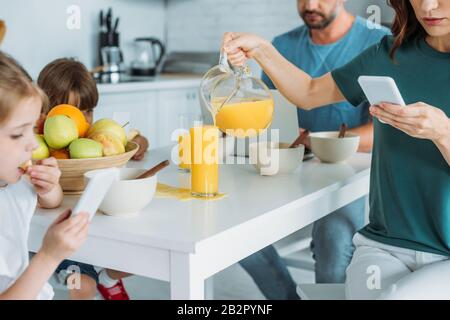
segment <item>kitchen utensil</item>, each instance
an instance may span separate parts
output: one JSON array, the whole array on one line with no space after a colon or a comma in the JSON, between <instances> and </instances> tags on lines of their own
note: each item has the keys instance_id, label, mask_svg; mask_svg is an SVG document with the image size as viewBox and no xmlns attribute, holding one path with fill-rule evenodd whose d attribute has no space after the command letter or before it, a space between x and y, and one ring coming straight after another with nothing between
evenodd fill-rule
<instances>
[{"instance_id":1,"label":"kitchen utensil","mask_svg":"<svg viewBox=\"0 0 450 320\"><path fill-rule=\"evenodd\" d=\"M132 61L131 66L131 74L137 76L155 76L158 71L163 58L165 54L165 47L162 42L158 39L149 37L151 38L136 38L134 41L136 58Z\"/></svg>"},{"instance_id":2,"label":"kitchen utensil","mask_svg":"<svg viewBox=\"0 0 450 320\"><path fill-rule=\"evenodd\" d=\"M342 124L341 124L339 133L338 138L344 138L347 130L348 128L346 124L344 123Z\"/></svg>"},{"instance_id":3,"label":"kitchen utensil","mask_svg":"<svg viewBox=\"0 0 450 320\"><path fill-rule=\"evenodd\" d=\"M309 131L308 130L304 130L299 136L289 147L290 148L295 148L299 145L301 144L301 143L306 137L309 133Z\"/></svg>"},{"instance_id":4,"label":"kitchen utensil","mask_svg":"<svg viewBox=\"0 0 450 320\"><path fill-rule=\"evenodd\" d=\"M166 167L170 164L169 160L165 160L148 170L143 173L136 178L137 179L142 179L150 177L154 175Z\"/></svg>"},{"instance_id":5,"label":"kitchen utensil","mask_svg":"<svg viewBox=\"0 0 450 320\"><path fill-rule=\"evenodd\" d=\"M233 136L240 137L246 137L258 135L271 124L274 108L274 103L272 94L265 84L259 79L251 77L250 71L247 66L234 68L229 65L226 54L222 54L219 60L219 64L208 71L204 76L201 82L200 89L200 100L202 108L209 111L215 124L221 131Z\"/></svg>"},{"instance_id":6,"label":"kitchen utensil","mask_svg":"<svg viewBox=\"0 0 450 320\"><path fill-rule=\"evenodd\" d=\"M120 18L116 18L113 30L113 33L116 33L118 28Z\"/></svg>"},{"instance_id":7,"label":"kitchen utensil","mask_svg":"<svg viewBox=\"0 0 450 320\"><path fill-rule=\"evenodd\" d=\"M103 10L101 10L99 14L99 20L100 32L106 32L105 27L104 29L105 25L105 22Z\"/></svg>"},{"instance_id":8,"label":"kitchen utensil","mask_svg":"<svg viewBox=\"0 0 450 320\"><path fill-rule=\"evenodd\" d=\"M101 53L102 61L104 62L104 66L103 70L101 74L101 81L111 83L118 83L120 80L122 70L123 56L122 52L119 47L113 46L107 46L102 48L101 49Z\"/></svg>"},{"instance_id":9,"label":"kitchen utensil","mask_svg":"<svg viewBox=\"0 0 450 320\"><path fill-rule=\"evenodd\" d=\"M112 10L111 6L108 10L106 18L106 21L107 33L110 33L112 29L111 30L112 22Z\"/></svg>"}]
</instances>

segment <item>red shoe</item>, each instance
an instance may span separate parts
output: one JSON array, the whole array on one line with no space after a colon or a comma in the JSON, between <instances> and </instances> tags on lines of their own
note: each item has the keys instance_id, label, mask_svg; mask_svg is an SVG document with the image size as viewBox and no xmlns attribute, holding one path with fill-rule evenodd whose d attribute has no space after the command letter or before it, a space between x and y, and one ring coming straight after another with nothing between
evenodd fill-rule
<instances>
[{"instance_id":1,"label":"red shoe","mask_svg":"<svg viewBox=\"0 0 450 320\"><path fill-rule=\"evenodd\" d=\"M112 287L108 288L104 287L102 284L98 284L97 287L98 290L101 294L105 300L130 300L127 292L123 284L122 280L118 280L117 284Z\"/></svg>"}]
</instances>

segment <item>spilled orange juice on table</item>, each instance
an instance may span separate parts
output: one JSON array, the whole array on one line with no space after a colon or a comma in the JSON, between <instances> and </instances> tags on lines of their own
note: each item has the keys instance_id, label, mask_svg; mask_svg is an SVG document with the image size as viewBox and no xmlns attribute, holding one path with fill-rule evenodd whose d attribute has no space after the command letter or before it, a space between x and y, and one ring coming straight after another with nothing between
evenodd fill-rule
<instances>
[{"instance_id":1,"label":"spilled orange juice on table","mask_svg":"<svg viewBox=\"0 0 450 320\"><path fill-rule=\"evenodd\" d=\"M274 111L274 102L272 99L258 100L252 100L251 98L234 103L227 103L221 107L222 104L225 98L217 98L212 101L213 110L216 112L212 115L216 126L222 131L240 138L248 137L258 135L260 131L270 126Z\"/></svg>"},{"instance_id":2,"label":"spilled orange juice on table","mask_svg":"<svg viewBox=\"0 0 450 320\"><path fill-rule=\"evenodd\" d=\"M191 193L193 196L204 197L215 197L218 193L218 177L219 173L218 160L218 151L219 129L215 126L198 126L190 129L191 147Z\"/></svg>"}]
</instances>

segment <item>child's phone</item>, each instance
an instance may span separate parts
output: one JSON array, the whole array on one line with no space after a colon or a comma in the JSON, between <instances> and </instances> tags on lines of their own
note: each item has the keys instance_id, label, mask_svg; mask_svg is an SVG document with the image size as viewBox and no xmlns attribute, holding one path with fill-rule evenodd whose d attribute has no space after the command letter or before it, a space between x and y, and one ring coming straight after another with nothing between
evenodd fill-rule
<instances>
[{"instance_id":1,"label":"child's phone","mask_svg":"<svg viewBox=\"0 0 450 320\"><path fill-rule=\"evenodd\" d=\"M115 180L116 182L119 178L119 170L116 168L109 168L107 169L103 169L97 170L93 176L90 180L75 207L72 211L72 215L75 216L81 212L85 212L89 213L89 220L91 220L97 211L106 194Z\"/></svg>"},{"instance_id":2,"label":"child's phone","mask_svg":"<svg viewBox=\"0 0 450 320\"><path fill-rule=\"evenodd\" d=\"M359 83L368 100L371 105L378 105L383 102L395 104L402 106L406 105L400 92L395 82L391 77L377 76L360 76L358 79L358 83ZM381 119L380 122L385 123Z\"/></svg>"}]
</instances>

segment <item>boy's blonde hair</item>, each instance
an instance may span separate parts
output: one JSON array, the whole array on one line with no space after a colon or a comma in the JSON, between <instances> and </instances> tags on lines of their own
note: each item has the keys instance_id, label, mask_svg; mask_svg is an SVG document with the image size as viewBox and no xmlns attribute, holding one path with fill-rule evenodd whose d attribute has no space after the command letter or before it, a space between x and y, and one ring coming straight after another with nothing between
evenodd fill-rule
<instances>
[{"instance_id":1,"label":"boy's blonde hair","mask_svg":"<svg viewBox=\"0 0 450 320\"><path fill-rule=\"evenodd\" d=\"M42 102L42 108L47 108L48 100L45 94L37 85L33 83L31 78L26 71L22 68L18 62L8 55L1 51L0 52L0 125L8 120L12 113L13 108L23 99L31 97L38 97Z\"/></svg>"},{"instance_id":2,"label":"boy's blonde hair","mask_svg":"<svg viewBox=\"0 0 450 320\"><path fill-rule=\"evenodd\" d=\"M77 61L70 59L63 58L55 60L44 67L40 73L38 79L38 84L47 95L49 99L49 108L42 111L47 114L50 108L60 104L68 104L70 95L75 99L75 106L82 110L89 110L95 108L98 102L98 92L95 80L84 65Z\"/></svg>"}]
</instances>

